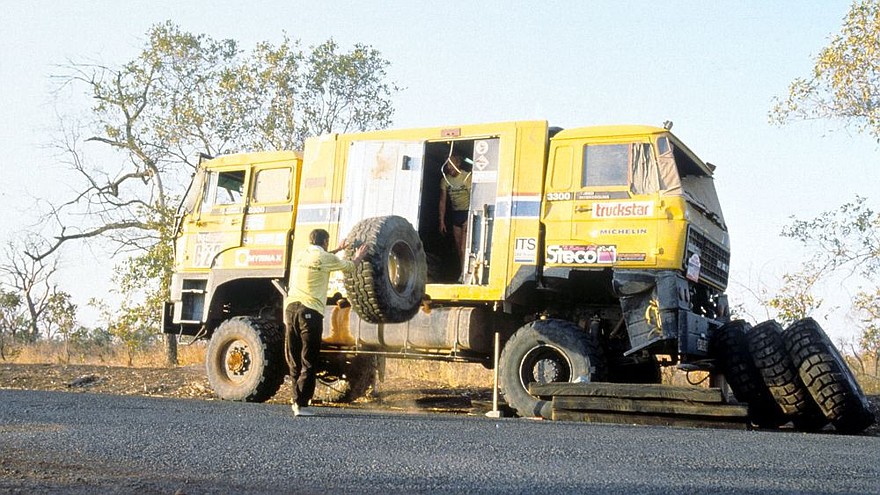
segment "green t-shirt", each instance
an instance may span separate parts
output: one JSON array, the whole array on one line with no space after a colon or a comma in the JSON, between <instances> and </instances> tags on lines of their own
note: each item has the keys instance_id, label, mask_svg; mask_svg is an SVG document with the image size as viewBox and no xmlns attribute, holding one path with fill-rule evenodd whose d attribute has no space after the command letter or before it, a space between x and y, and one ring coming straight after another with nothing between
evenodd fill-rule
<instances>
[{"instance_id":1,"label":"green t-shirt","mask_svg":"<svg viewBox=\"0 0 880 495\"><path fill-rule=\"evenodd\" d=\"M470 172L465 174L461 172L458 176L444 175L440 184L441 190L446 191L454 211L465 211L470 209L470 193L472 181Z\"/></svg>"}]
</instances>

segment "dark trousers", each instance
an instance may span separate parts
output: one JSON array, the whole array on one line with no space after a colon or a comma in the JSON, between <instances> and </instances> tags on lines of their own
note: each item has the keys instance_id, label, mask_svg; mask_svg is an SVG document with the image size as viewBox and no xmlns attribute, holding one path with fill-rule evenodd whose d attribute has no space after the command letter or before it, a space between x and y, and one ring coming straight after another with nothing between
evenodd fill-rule
<instances>
[{"instance_id":1,"label":"dark trousers","mask_svg":"<svg viewBox=\"0 0 880 495\"><path fill-rule=\"evenodd\" d=\"M285 309L285 355L289 367L291 371L293 403L303 407L308 405L314 394L316 383L316 367L318 363L323 330L323 315L298 303L292 303Z\"/></svg>"}]
</instances>

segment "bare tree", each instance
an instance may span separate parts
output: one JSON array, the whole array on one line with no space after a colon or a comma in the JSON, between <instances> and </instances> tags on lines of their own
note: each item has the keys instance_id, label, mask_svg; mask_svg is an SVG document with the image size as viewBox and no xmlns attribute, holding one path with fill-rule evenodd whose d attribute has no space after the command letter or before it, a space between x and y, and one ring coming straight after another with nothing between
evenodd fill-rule
<instances>
[{"instance_id":1,"label":"bare tree","mask_svg":"<svg viewBox=\"0 0 880 495\"><path fill-rule=\"evenodd\" d=\"M9 241L5 247L0 265L0 275L6 286L12 289L24 307L24 314L26 325L24 338L31 343L39 339L41 332L41 324L47 316L47 311L51 305L51 299L57 291L57 287L52 280L58 269L58 260L54 257L34 258L25 254L28 250L32 251L37 250L42 243L33 236L28 236L22 241Z\"/></svg>"}]
</instances>

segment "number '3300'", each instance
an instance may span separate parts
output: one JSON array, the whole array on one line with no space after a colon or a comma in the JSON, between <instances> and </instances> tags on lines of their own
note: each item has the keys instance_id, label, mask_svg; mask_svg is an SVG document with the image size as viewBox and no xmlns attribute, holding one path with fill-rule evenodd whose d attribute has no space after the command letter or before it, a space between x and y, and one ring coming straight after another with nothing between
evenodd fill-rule
<instances>
[{"instance_id":1,"label":"number '3300'","mask_svg":"<svg viewBox=\"0 0 880 495\"><path fill-rule=\"evenodd\" d=\"M552 192L546 194L546 200L551 201L563 201L572 199L572 192Z\"/></svg>"}]
</instances>

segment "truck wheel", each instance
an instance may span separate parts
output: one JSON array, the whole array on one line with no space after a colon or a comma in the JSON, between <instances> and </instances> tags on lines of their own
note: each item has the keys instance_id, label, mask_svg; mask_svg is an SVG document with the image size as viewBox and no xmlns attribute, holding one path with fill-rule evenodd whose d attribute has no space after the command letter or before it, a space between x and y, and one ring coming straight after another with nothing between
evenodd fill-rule
<instances>
[{"instance_id":1,"label":"truck wheel","mask_svg":"<svg viewBox=\"0 0 880 495\"><path fill-rule=\"evenodd\" d=\"M825 426L828 422L815 403L800 378L783 342L783 329L776 321L770 320L757 325L746 333L749 350L765 384L785 415L790 417L796 428L802 431L816 431Z\"/></svg>"},{"instance_id":2,"label":"truck wheel","mask_svg":"<svg viewBox=\"0 0 880 495\"><path fill-rule=\"evenodd\" d=\"M738 401L747 403L750 420L762 428L776 428L787 420L765 384L762 376L755 364L749 349L745 333L751 328L750 324L742 320L734 320L717 329L712 338L711 344L712 354L716 357L719 369L725 376L730 387Z\"/></svg>"},{"instance_id":3,"label":"truck wheel","mask_svg":"<svg viewBox=\"0 0 880 495\"><path fill-rule=\"evenodd\" d=\"M500 359L499 379L501 389L508 404L522 417L540 416L548 419L552 417L552 402L532 395L528 391L529 383L570 382L580 377L585 377L591 381L602 381L605 375L605 364L597 342L589 334L572 322L551 319L534 321L518 329L504 346Z\"/></svg>"},{"instance_id":4,"label":"truck wheel","mask_svg":"<svg viewBox=\"0 0 880 495\"><path fill-rule=\"evenodd\" d=\"M283 337L276 324L252 317L234 317L224 322L214 331L206 352L206 369L208 379L216 395L224 400L255 402L264 402L276 394L283 382L287 368L283 355Z\"/></svg>"},{"instance_id":5,"label":"truck wheel","mask_svg":"<svg viewBox=\"0 0 880 495\"><path fill-rule=\"evenodd\" d=\"M805 318L794 323L785 330L783 339L787 350L799 374L800 378L826 418L832 422L837 430L843 433L859 433L875 422L866 397L845 361L817 322L811 318Z\"/></svg>"},{"instance_id":6,"label":"truck wheel","mask_svg":"<svg viewBox=\"0 0 880 495\"><path fill-rule=\"evenodd\" d=\"M317 385L313 399L329 402L345 403L353 401L365 395L374 381L377 367L376 357L367 355L361 355L348 359L340 355L335 355L322 360L322 368L317 374Z\"/></svg>"},{"instance_id":7,"label":"truck wheel","mask_svg":"<svg viewBox=\"0 0 880 495\"><path fill-rule=\"evenodd\" d=\"M398 216L386 216L366 219L355 225L347 239L350 247L365 243L369 245L364 261L345 277L345 287L353 307L362 320L372 323L394 323L405 322L414 316L419 309L424 295L427 276L425 251L418 234L407 220ZM352 255L354 248L349 248L348 254Z\"/></svg>"}]
</instances>

